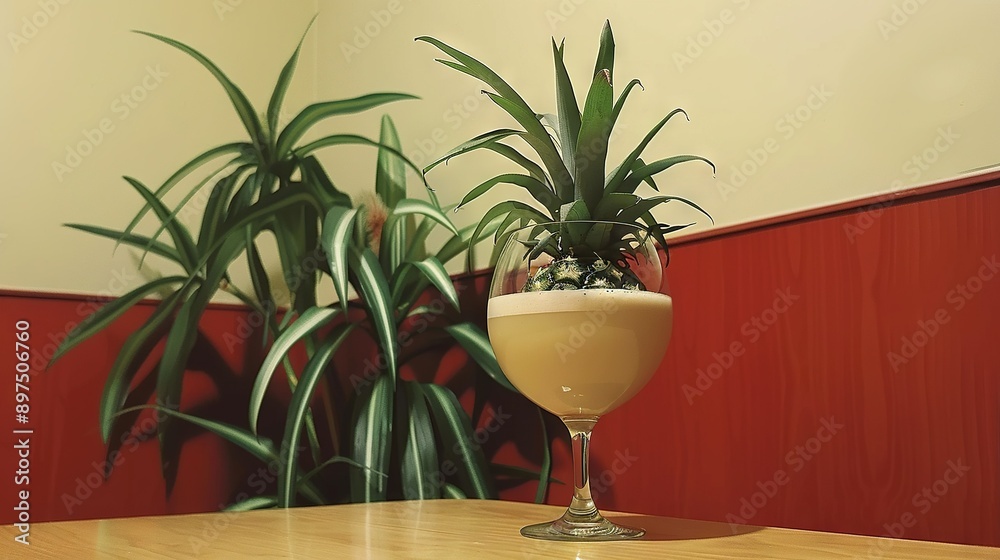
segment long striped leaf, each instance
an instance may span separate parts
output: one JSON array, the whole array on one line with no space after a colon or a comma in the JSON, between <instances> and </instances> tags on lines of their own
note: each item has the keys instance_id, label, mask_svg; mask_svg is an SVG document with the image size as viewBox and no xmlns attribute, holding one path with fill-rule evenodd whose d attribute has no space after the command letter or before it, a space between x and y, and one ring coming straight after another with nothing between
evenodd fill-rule
<instances>
[{"instance_id":1,"label":"long striped leaf","mask_svg":"<svg viewBox=\"0 0 1000 560\"><path fill-rule=\"evenodd\" d=\"M197 296L203 290L215 290L204 284L197 289L181 305L167 336L163 354L157 374L157 404L164 408L177 409L180 405L180 395L183 375L188 357L197 338L201 308L198 310L198 302L204 299ZM160 427L159 434L162 443L167 430Z\"/></svg>"},{"instance_id":2,"label":"long striped leaf","mask_svg":"<svg viewBox=\"0 0 1000 560\"><path fill-rule=\"evenodd\" d=\"M303 158L322 148L340 145L359 145L376 147L394 155L402 161L405 165L420 174L420 169L398 149L392 147L359 135L347 134L336 134L320 138L293 150L297 158Z\"/></svg>"},{"instance_id":3,"label":"long striped leaf","mask_svg":"<svg viewBox=\"0 0 1000 560\"><path fill-rule=\"evenodd\" d=\"M230 442L243 449L268 466L279 460L279 454L272 441L268 438L256 435L243 428L226 423L207 419L154 405L144 405L133 408L140 409L149 408L175 418L183 420L202 428ZM318 488L307 481L301 481L300 492L315 503L324 503L324 500ZM276 497L271 499L276 501Z\"/></svg>"},{"instance_id":4,"label":"long striped leaf","mask_svg":"<svg viewBox=\"0 0 1000 560\"><path fill-rule=\"evenodd\" d=\"M388 208L394 208L398 202L406 197L406 183L404 163L395 154L402 151L397 131L391 117L383 115L381 124L375 183L376 192ZM390 147L394 151L389 151Z\"/></svg>"},{"instance_id":5,"label":"long striped leaf","mask_svg":"<svg viewBox=\"0 0 1000 560\"><path fill-rule=\"evenodd\" d=\"M421 219L418 226L410 238L409 246L404 260L422 260L428 256L426 245L427 238L439 223L426 217ZM458 204L452 204L441 208L442 212L446 214L456 208Z\"/></svg>"},{"instance_id":6,"label":"long striped leaf","mask_svg":"<svg viewBox=\"0 0 1000 560\"><path fill-rule=\"evenodd\" d=\"M183 378L191 352L197 339L200 319L221 281L226 275L229 266L244 246L245 238L232 238L225 243L214 256L206 270L204 280L181 305L167 336L163 355L157 371L157 403L168 408L176 408L180 406ZM170 427L170 419L164 419L158 427L163 472L167 494L171 493L178 470L180 444L176 434Z\"/></svg>"},{"instance_id":7,"label":"long striped leaf","mask_svg":"<svg viewBox=\"0 0 1000 560\"><path fill-rule=\"evenodd\" d=\"M265 149L264 133L256 111L246 96L213 62L196 50L175 40L153 33L141 31L134 32L157 39L182 51L194 58L206 68L219 82L225 90L240 119L259 151L263 153Z\"/></svg>"},{"instance_id":8,"label":"long striped leaf","mask_svg":"<svg viewBox=\"0 0 1000 560\"><path fill-rule=\"evenodd\" d=\"M259 193L263 182L265 173L259 169L247 175L238 189L229 202L227 210L227 221L233 216L239 215L247 210ZM263 229L259 227L256 229Z\"/></svg>"},{"instance_id":9,"label":"long striped leaf","mask_svg":"<svg viewBox=\"0 0 1000 560\"><path fill-rule=\"evenodd\" d=\"M433 220L447 229L454 234L458 233L457 229L441 208L431 203L417 199L407 198L398 202L392 213L386 223L394 222L404 216L417 214L425 216Z\"/></svg>"},{"instance_id":10,"label":"long striped leaf","mask_svg":"<svg viewBox=\"0 0 1000 560\"><path fill-rule=\"evenodd\" d=\"M191 173L208 162L225 154L236 152L243 152L244 154L253 149L252 145L245 142L234 142L210 149L197 156L185 164L166 180L154 193L156 199L162 199L170 190ZM151 208L147 203L133 218L125 229L124 233L129 235ZM209 174L205 181L214 176L232 163L228 161L225 165Z\"/></svg>"},{"instance_id":11,"label":"long striped leaf","mask_svg":"<svg viewBox=\"0 0 1000 560\"><path fill-rule=\"evenodd\" d=\"M416 268L433 285L437 288L456 310L460 309L457 291L451 278L444 266L437 258L432 256L422 261L411 261L404 264L404 266ZM402 269L394 279L392 292L394 300L398 302L398 296L401 292L401 288L405 285L404 280L407 276Z\"/></svg>"},{"instance_id":12,"label":"long striped leaf","mask_svg":"<svg viewBox=\"0 0 1000 560\"><path fill-rule=\"evenodd\" d=\"M202 253L196 269L206 264L212 254L232 236L245 236L244 229L249 224L261 224L269 220L277 213L285 209L296 205L305 204L316 206L316 199L309 193L300 189L280 189L279 191L262 198L249 207L229 216L213 243Z\"/></svg>"},{"instance_id":13,"label":"long striped leaf","mask_svg":"<svg viewBox=\"0 0 1000 560\"><path fill-rule=\"evenodd\" d=\"M436 478L439 474L439 462L430 414L423 393L414 382L405 382L403 386L405 399L406 412L404 425L405 431L401 430L398 437L400 444L401 481L404 499L433 499L441 497L441 483Z\"/></svg>"},{"instance_id":14,"label":"long striped leaf","mask_svg":"<svg viewBox=\"0 0 1000 560\"><path fill-rule=\"evenodd\" d=\"M252 286L257 300L262 307L261 311L264 331L262 341L266 345L269 338L269 332L276 308L276 304L272 295L271 287L255 238L254 227L246 226L246 258Z\"/></svg>"},{"instance_id":15,"label":"long striped leaf","mask_svg":"<svg viewBox=\"0 0 1000 560\"><path fill-rule=\"evenodd\" d=\"M458 294L453 281L450 275L442 263L435 256L431 256L421 261L414 261L413 264L442 295L449 301L456 311L460 311L460 304Z\"/></svg>"},{"instance_id":16,"label":"long striped leaf","mask_svg":"<svg viewBox=\"0 0 1000 560\"><path fill-rule=\"evenodd\" d=\"M65 339L56 350L46 367L50 367L71 349L105 328L127 311L142 300L166 286L186 281L186 277L178 276L170 276L151 281L107 303L90 315L68 333Z\"/></svg>"},{"instance_id":17,"label":"long striped leaf","mask_svg":"<svg viewBox=\"0 0 1000 560\"><path fill-rule=\"evenodd\" d=\"M335 205L352 207L350 196L336 188L315 156L308 156L301 159L300 167L302 174L302 182L315 190L317 197L322 203L322 208L327 209Z\"/></svg>"},{"instance_id":18,"label":"long striped leaf","mask_svg":"<svg viewBox=\"0 0 1000 560\"><path fill-rule=\"evenodd\" d=\"M379 252L378 256L384 272L387 277L392 277L405 258L406 229L408 222L412 222L413 216L411 215L402 220L397 219L385 222L382 227L380 238Z\"/></svg>"},{"instance_id":19,"label":"long striped leaf","mask_svg":"<svg viewBox=\"0 0 1000 560\"><path fill-rule=\"evenodd\" d=\"M157 240L161 233L172 225L179 224L178 217L192 199L200 193L202 189L215 175L209 175L188 191L170 212L166 218L161 219L161 223L151 237ZM202 223L203 229L209 226L216 230L225 218L221 204L226 201L220 200L218 208L206 207L202 213ZM234 175L233 181L238 181L239 176L246 170L254 167L254 165L246 163L246 159L241 156L227 163L222 170L234 164L243 164L221 179L224 180ZM216 221L206 220L212 212L217 215ZM210 194L209 205L214 192L219 186L218 182ZM202 249L201 237L196 247Z\"/></svg>"},{"instance_id":20,"label":"long striped leaf","mask_svg":"<svg viewBox=\"0 0 1000 560\"><path fill-rule=\"evenodd\" d=\"M303 265L316 249L318 222L318 216L313 205L298 205L275 212L273 233L275 238L286 286L293 292L292 305L300 313L316 305L316 271L311 267L308 271Z\"/></svg>"},{"instance_id":21,"label":"long striped leaf","mask_svg":"<svg viewBox=\"0 0 1000 560\"><path fill-rule=\"evenodd\" d=\"M127 176L123 178L143 197L166 228L172 239L175 247L183 260L186 270L192 271L197 269L194 264L197 260L198 253L195 244L186 228L175 220L171 219L171 213L155 195L144 185L136 179ZM151 239L156 240L155 236Z\"/></svg>"},{"instance_id":22,"label":"long striped leaf","mask_svg":"<svg viewBox=\"0 0 1000 560\"><path fill-rule=\"evenodd\" d=\"M210 193L208 201L202 214L202 222L196 245L198 249L203 250L213 241L218 230L224 222L228 203L245 167L242 167L218 181Z\"/></svg>"},{"instance_id":23,"label":"long striped leaf","mask_svg":"<svg viewBox=\"0 0 1000 560\"><path fill-rule=\"evenodd\" d=\"M393 215L397 217L409 215L423 215L435 221L453 233L457 233L457 229L448 217L440 205L434 201L428 202L422 200L410 198L406 198L398 202L393 211Z\"/></svg>"},{"instance_id":24,"label":"long striped leaf","mask_svg":"<svg viewBox=\"0 0 1000 560\"><path fill-rule=\"evenodd\" d=\"M474 232L477 228L479 224L472 224L461 229L458 236L455 236L450 239L441 247L436 255L437 259L444 264L446 264L464 251L469 250L471 237ZM480 231L480 236L472 245L488 238L493 235L499 223L498 221L493 221Z\"/></svg>"},{"instance_id":25,"label":"long striped leaf","mask_svg":"<svg viewBox=\"0 0 1000 560\"><path fill-rule=\"evenodd\" d=\"M156 402L161 408L176 410L180 408L181 393L187 361L198 335L198 323L203 309L199 308L199 301L207 301L198 297L199 292L211 289L203 283L181 306L167 335L167 341L163 348L163 355L156 373ZM168 497L177 479L178 459L180 452L180 445L176 430L172 430L172 418L168 416L157 421L157 434L160 444L160 464Z\"/></svg>"},{"instance_id":26,"label":"long striped leaf","mask_svg":"<svg viewBox=\"0 0 1000 560\"><path fill-rule=\"evenodd\" d=\"M433 418L442 442L444 454L440 458L446 460L451 459L458 466L456 474L458 485L466 495L482 499L496 499L496 493L486 460L479 445L475 442L470 418L461 406L454 394L446 387L428 383L418 385L427 400Z\"/></svg>"},{"instance_id":27,"label":"long striped leaf","mask_svg":"<svg viewBox=\"0 0 1000 560\"><path fill-rule=\"evenodd\" d=\"M454 234L458 235L458 230L447 216L444 211L435 205L422 200L408 198L399 201L383 226L383 234L381 238L379 250L379 255L387 255L393 252L394 236L385 232L393 232L405 225L401 220L406 217L418 214L426 217L443 226ZM387 274L391 274L395 269L384 265L383 269ZM384 264L392 264L386 260ZM402 251L402 247L395 250Z\"/></svg>"},{"instance_id":28,"label":"long striped leaf","mask_svg":"<svg viewBox=\"0 0 1000 560\"><path fill-rule=\"evenodd\" d=\"M355 461L349 458L341 456L335 456L326 460L322 463L318 465L308 472L298 478L296 485L300 487L322 471L327 467L334 464L347 464L353 467L363 469L364 467ZM380 476L386 476L388 475L382 474Z\"/></svg>"},{"instance_id":29,"label":"long striped leaf","mask_svg":"<svg viewBox=\"0 0 1000 560\"><path fill-rule=\"evenodd\" d=\"M541 436L543 445L541 470L539 474L539 483L536 492L535 502L540 504L545 502L552 470L551 450L545 420L545 412L539 407L537 409L539 417Z\"/></svg>"},{"instance_id":30,"label":"long striped leaf","mask_svg":"<svg viewBox=\"0 0 1000 560\"><path fill-rule=\"evenodd\" d=\"M380 375L374 382L366 386L359 395L356 402L353 426L354 436L351 458L362 466L362 469L352 469L350 473L351 502L367 502L382 501L386 499L388 483L383 474L388 472L391 443L391 430L393 419L394 382L390 375Z\"/></svg>"},{"instance_id":31,"label":"long striped leaf","mask_svg":"<svg viewBox=\"0 0 1000 560\"><path fill-rule=\"evenodd\" d=\"M426 240L437 224L437 222L428 218L422 218L414 233L410 238L410 242L404 260L420 260L427 257Z\"/></svg>"},{"instance_id":32,"label":"long striped leaf","mask_svg":"<svg viewBox=\"0 0 1000 560\"><path fill-rule=\"evenodd\" d=\"M139 367L161 338L167 320L171 317L176 306L185 294L188 285L186 284L163 300L140 328L132 332L118 351L114 362L106 380L100 403L99 417L102 439L107 444L111 433L116 415L125 403L130 384Z\"/></svg>"},{"instance_id":33,"label":"long striped leaf","mask_svg":"<svg viewBox=\"0 0 1000 560\"><path fill-rule=\"evenodd\" d=\"M282 331L275 341L263 362L257 374L250 396L249 419L251 429L256 435L260 408L263 402L265 393L275 370L295 343L331 321L341 311L336 308L312 308L303 313L296 321Z\"/></svg>"},{"instance_id":34,"label":"long striped leaf","mask_svg":"<svg viewBox=\"0 0 1000 560\"><path fill-rule=\"evenodd\" d=\"M289 154L297 143L309 129L321 120L335 116L357 113L391 102L418 98L412 95L400 93L375 93L349 99L316 103L305 108L284 128L278 137L276 153L277 157L282 158Z\"/></svg>"},{"instance_id":35,"label":"long striped leaf","mask_svg":"<svg viewBox=\"0 0 1000 560\"><path fill-rule=\"evenodd\" d=\"M462 346L473 360L486 372L489 377L508 390L518 392L506 377L499 365L487 335L478 327L472 323L467 322L446 326L445 330Z\"/></svg>"},{"instance_id":36,"label":"long striped leaf","mask_svg":"<svg viewBox=\"0 0 1000 560\"><path fill-rule=\"evenodd\" d=\"M335 289L342 308L346 314L349 298L348 289L348 272L347 257L355 225L355 216L358 211L357 209L338 206L334 206L327 213L324 219L321 237L321 245L327 257Z\"/></svg>"},{"instance_id":37,"label":"long striped leaf","mask_svg":"<svg viewBox=\"0 0 1000 560\"><path fill-rule=\"evenodd\" d=\"M267 110L267 116L268 132L272 139L276 137L279 118L282 104L296 67L301 47L305 37L308 33L316 19L315 15L310 21L291 56L282 69L270 99Z\"/></svg>"},{"instance_id":38,"label":"long striped leaf","mask_svg":"<svg viewBox=\"0 0 1000 560\"><path fill-rule=\"evenodd\" d=\"M143 249L148 248L150 253L156 254L183 266L183 262L179 254L175 249L164 243L155 241L148 237L100 227L81 224L68 223L63 225L67 227L88 233L112 239L124 244Z\"/></svg>"},{"instance_id":39,"label":"long striped leaf","mask_svg":"<svg viewBox=\"0 0 1000 560\"><path fill-rule=\"evenodd\" d=\"M333 356L353 329L354 324L344 324L338 326L318 348L300 377L292 396L288 409L282 441L282 455L278 465L278 507L293 507L296 487L295 478L298 461L298 444L302 426L309 406L310 399L317 384Z\"/></svg>"},{"instance_id":40,"label":"long striped leaf","mask_svg":"<svg viewBox=\"0 0 1000 560\"><path fill-rule=\"evenodd\" d=\"M472 224L459 230L458 234L450 238L438 251L434 257L438 262L445 264L463 252L469 249L471 235L479 224ZM396 296L402 292L397 290L394 284L393 299L397 304L397 308L408 309L414 304L426 286L419 283L412 285L405 296ZM497 222L490 223L483 229L477 242L483 240L492 235L496 228ZM425 218L417 235L421 241L429 232L424 226L437 223ZM394 282L400 282L403 286L402 280L408 277L409 270L398 272ZM417 260L412 251L407 256L407 260L412 262ZM411 315L413 313L407 312L404 317ZM402 274L405 278L398 278Z\"/></svg>"},{"instance_id":41,"label":"long striped leaf","mask_svg":"<svg viewBox=\"0 0 1000 560\"><path fill-rule=\"evenodd\" d=\"M406 179L404 163L391 152L379 146L375 182L376 194L390 210L406 197ZM388 250L378 252L386 275L391 275L404 260L407 247L407 236L415 228L412 215L404 222L396 222L389 227L382 230L382 238ZM389 115L383 115L380 130L379 144L393 148L397 153L402 149L394 123Z\"/></svg>"},{"instance_id":42,"label":"long striped leaf","mask_svg":"<svg viewBox=\"0 0 1000 560\"><path fill-rule=\"evenodd\" d=\"M122 405L123 410L116 415L113 421L112 436L105 447L105 460L103 472L105 479L109 479L115 467L114 460L121 452L127 442L130 446L135 442L145 439L146 434L135 434L134 432L139 423L142 411L133 407L149 403L155 392L156 375L146 375L140 381L131 383L125 401ZM159 366L154 364L154 370Z\"/></svg>"},{"instance_id":43,"label":"long striped leaf","mask_svg":"<svg viewBox=\"0 0 1000 560\"><path fill-rule=\"evenodd\" d=\"M252 496L242 501L234 503L224 508L222 511L229 512L241 512L272 508L277 505L277 498L274 496Z\"/></svg>"},{"instance_id":44,"label":"long striped leaf","mask_svg":"<svg viewBox=\"0 0 1000 560\"><path fill-rule=\"evenodd\" d=\"M360 292L366 305L369 316L374 325L379 339L381 350L385 355L390 378L395 379L397 372L398 357L397 332L390 288L376 257L370 248L359 249L351 248L351 268L358 281Z\"/></svg>"},{"instance_id":45,"label":"long striped leaf","mask_svg":"<svg viewBox=\"0 0 1000 560\"><path fill-rule=\"evenodd\" d=\"M467 499L467 495L458 487L449 483L445 483L442 488L442 493L444 498L451 499Z\"/></svg>"},{"instance_id":46,"label":"long striped leaf","mask_svg":"<svg viewBox=\"0 0 1000 560\"><path fill-rule=\"evenodd\" d=\"M226 423L207 419L181 412L175 409L158 405L140 405L134 409L150 409L188 422L204 429L221 437L243 449L261 461L267 463L278 460L279 456L272 441L268 438L253 434L242 428ZM127 409L120 412L123 414L131 410Z\"/></svg>"}]
</instances>

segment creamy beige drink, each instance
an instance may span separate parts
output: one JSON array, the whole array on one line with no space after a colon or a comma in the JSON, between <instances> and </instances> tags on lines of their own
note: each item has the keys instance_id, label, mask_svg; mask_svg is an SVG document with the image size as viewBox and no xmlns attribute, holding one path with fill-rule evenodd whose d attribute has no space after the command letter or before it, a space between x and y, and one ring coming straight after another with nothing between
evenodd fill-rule
<instances>
[{"instance_id":1,"label":"creamy beige drink","mask_svg":"<svg viewBox=\"0 0 1000 560\"><path fill-rule=\"evenodd\" d=\"M543 408L558 416L599 416L611 410L630 398L643 387L658 367L665 353L671 333L673 309L671 297L662 294L639 291L587 289L507 294L491 298L488 305L489 337L500 365L507 377L523 394Z\"/></svg>"}]
</instances>

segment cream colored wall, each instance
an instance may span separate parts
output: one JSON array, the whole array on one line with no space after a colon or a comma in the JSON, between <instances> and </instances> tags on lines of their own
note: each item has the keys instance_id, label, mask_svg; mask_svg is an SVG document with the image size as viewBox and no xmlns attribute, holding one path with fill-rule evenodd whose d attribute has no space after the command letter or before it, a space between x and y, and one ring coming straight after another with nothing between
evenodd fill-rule
<instances>
[{"instance_id":1,"label":"cream colored wall","mask_svg":"<svg viewBox=\"0 0 1000 560\"><path fill-rule=\"evenodd\" d=\"M720 171L714 180L704 167L689 163L661 176L666 190L696 200L715 216L717 225L728 225L944 178L999 160L994 151L1000 99L1000 42L991 29L1000 16L1000 3L990 0L855 0L820 2L601 0L510 0L503 2L380 0L308 0L277 2L218 0L174 4L124 1L14 0L0 5L0 19L7 43L0 50L5 79L2 105L4 183L0 208L0 288L118 294L142 280L128 251L111 254L112 243L59 226L66 221L122 228L141 203L120 177L126 173L156 186L183 162L208 147L242 137L240 126L220 88L202 67L167 46L126 31L134 28L158 32L192 44L220 64L262 109L276 75L310 16L320 13L287 103L290 112L312 101L390 90L412 92L424 99L390 105L410 158L424 163L473 135L512 123L483 97L477 82L433 62L437 50L411 40L426 33L476 55L508 79L538 111L554 109L549 36L566 37L568 65L580 96L592 67L602 22L612 19L618 44L617 86L637 76L647 89L633 94L611 152L618 159L664 114L678 105L689 111L693 122L674 121L648 149L647 158L693 152L714 159ZM458 160L429 174L443 202L457 202L470 186L506 168L494 155L486 154ZM373 150L330 148L322 155L339 187L354 193L372 189ZM377 134L377 114L337 119L328 129ZM519 193L501 189L455 216L461 224L474 222L493 202ZM68 148L96 144L70 171L52 165L66 163ZM659 215L669 221L698 220L696 213L678 207ZM99 140L92 131L104 122L107 130ZM121 100L133 91L142 101Z\"/></svg>"},{"instance_id":2,"label":"cream colored wall","mask_svg":"<svg viewBox=\"0 0 1000 560\"><path fill-rule=\"evenodd\" d=\"M538 112L555 112L549 37L566 38L566 57L579 97L585 94L603 20L612 20L618 49L616 80L619 88L634 76L641 79L646 91L634 93L622 117L619 142L612 144L613 159L621 159L665 113L680 105L690 113L691 122L673 121L647 150L646 160L682 153L706 155L719 166L717 179L698 164L685 164L661 175L661 187L703 204L720 227L945 178L1000 161L996 132L1000 123L1000 40L993 29L1000 18L1000 2L985 0L865 0L774 2L755 0L664 1L660 0L510 0L502 2L375 0L321 0L322 12L339 14L322 20L319 95L338 97L374 90L403 90L423 96L423 101L393 108L408 154L416 161L427 161L476 134L514 123L480 94L481 83L432 61L441 54L431 46L411 41L417 35L432 35L480 59L508 80ZM428 174L444 202L456 202L477 183L510 168L490 154L455 161ZM518 195L517 187L501 187L455 216L459 223L472 223L497 200ZM346 185L368 188L371 164L365 157L343 159ZM658 216L676 222L699 220L698 214L679 206ZM711 226L701 218L698 228Z\"/></svg>"},{"instance_id":3,"label":"cream colored wall","mask_svg":"<svg viewBox=\"0 0 1000 560\"><path fill-rule=\"evenodd\" d=\"M5 180L0 189L0 288L117 294L142 284L143 278L130 251L122 247L112 255L113 242L60 226L70 221L122 229L143 203L138 195L120 176L131 175L154 189L186 161L210 147L243 138L245 134L222 89L202 66L182 53L158 41L129 32L130 28L155 32L188 43L219 64L263 112L276 76L317 8L315 0L268 2L221 0L177 3L167 2L36 0L9 0L0 4L0 29L5 39L0 51L4 80L0 115L3 125L2 167ZM315 29L286 102L290 110L301 108L315 98ZM174 272L154 255L147 260L149 274ZM182 193L179 186L171 201L176 203Z\"/></svg>"}]
</instances>

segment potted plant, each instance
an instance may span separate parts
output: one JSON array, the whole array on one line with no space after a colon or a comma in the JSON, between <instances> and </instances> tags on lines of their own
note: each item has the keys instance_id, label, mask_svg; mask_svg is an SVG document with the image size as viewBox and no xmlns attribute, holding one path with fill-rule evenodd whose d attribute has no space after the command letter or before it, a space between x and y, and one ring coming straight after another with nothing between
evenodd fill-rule
<instances>
[{"instance_id":1,"label":"potted plant","mask_svg":"<svg viewBox=\"0 0 1000 560\"><path fill-rule=\"evenodd\" d=\"M409 212L404 168L399 160L399 141L390 118L383 119L375 194L357 208L331 208L326 215L321 236L335 288L341 295L339 306L310 308L281 332L257 374L250 402L250 426L256 433L262 401L278 365L287 359L293 345L304 340L315 347L293 389L281 449L297 449L315 384L327 373L333 357L352 331L365 331L367 337L377 342L380 366L361 375L356 370L346 379L354 393L351 414L343 431L345 455L332 457L320 467L337 462L350 464L350 502L365 502L391 499L496 498L495 478L500 475L539 480L538 500L544 499L551 463L546 459L540 474L489 463L476 439L475 429L483 409L483 394L477 389L477 406L470 417L449 386L402 377L401 366L433 347L404 352L416 337L449 336L460 344L494 385L516 392L500 370L484 332L475 323L458 318L459 295L443 264L465 253L476 225L456 231L444 215L427 215L418 223L405 223ZM312 474L300 475L296 452L280 455L277 506L291 506ZM446 227L455 235L436 251L428 252L424 242L435 227ZM348 318L349 286L359 295L365 316L360 321ZM431 286L452 309L446 314L420 298Z\"/></svg>"},{"instance_id":2,"label":"potted plant","mask_svg":"<svg viewBox=\"0 0 1000 560\"><path fill-rule=\"evenodd\" d=\"M405 170L419 171L401 152L392 120L384 117L379 141L354 134L334 133L303 143L305 134L327 119L415 97L401 93L381 93L308 105L281 128L279 120L283 100L297 64L301 41L281 70L263 116L216 64L190 46L153 33L140 32L188 54L208 70L222 86L248 133L248 138L207 150L183 165L155 190L130 177L124 178L146 203L123 231L79 223L68 226L162 257L180 272L159 277L104 305L71 332L52 359L53 363L151 295L162 296L153 314L125 341L108 375L100 405L100 429L110 457L121 444L118 435L130 431L144 409L156 408L163 473L170 493L177 473L179 442L171 419L181 419L221 435L268 464L276 464L282 476L275 495L240 497L235 509L293 504L297 494L316 504L337 501L346 492L317 485L317 475L332 464L351 464L353 484L345 499L384 499L385 450L407 445L399 430L391 432L393 401L385 389L399 384L397 425L405 425L421 438L417 447L406 447L415 466L431 465L437 449L472 429L471 421L448 388L428 384L412 385L398 379L398 334L408 320L428 311L418 303L427 286L435 286L449 303L457 306L457 293L442 264L464 252L475 228L456 229L428 187L426 200L406 197ZM198 326L209 302L221 289L237 297L264 323L264 343L275 341L249 395L250 428L193 415L179 409L183 378L201 334ZM320 445L311 396L315 388L332 386L330 362L350 336L367 332L374 336L388 360L377 376L360 380L345 399L358 411L350 422L324 428L336 438L365 441L380 450L363 453L356 444L332 451ZM374 197L360 204L335 187L315 152L336 145L364 145L379 148ZM459 450L464 468L460 485L447 481L418 495L493 495L491 468L477 449L447 446ZM279 444L256 428L269 381L281 364L292 395ZM436 330L457 339L499 384L505 383L482 333L475 325L455 319L438 321ZM283 276L292 296L288 309L278 309L258 247L258 237L267 231L276 239ZM210 190L196 236L176 218L207 186ZM317 306L316 289L324 274L332 278L341 303L327 307ZM244 255L253 287L250 295L229 281L229 270ZM191 176L199 179L176 207L167 207L162 198ZM451 230L452 236L434 255L427 252L425 240L436 226ZM137 224L151 210L161 224L152 236L136 233ZM292 347L304 348L307 359L303 370L290 355ZM299 436L305 434L308 459L299 456ZM146 383L132 383L152 364ZM347 287L351 285L362 300L352 302ZM341 411L325 410L324 418L335 418ZM376 431L369 439L358 430ZM396 471L395 476L409 477L409 471ZM162 344L162 355L152 352Z\"/></svg>"}]
</instances>

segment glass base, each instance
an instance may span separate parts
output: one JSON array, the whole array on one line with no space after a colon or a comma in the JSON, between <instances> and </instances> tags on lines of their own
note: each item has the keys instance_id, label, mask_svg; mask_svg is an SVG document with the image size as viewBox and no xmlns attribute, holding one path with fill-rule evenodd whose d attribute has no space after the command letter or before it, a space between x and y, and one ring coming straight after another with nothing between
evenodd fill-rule
<instances>
[{"instance_id":1,"label":"glass base","mask_svg":"<svg viewBox=\"0 0 1000 560\"><path fill-rule=\"evenodd\" d=\"M614 541L636 539L642 537L645 533L645 529L628 527L615 524L603 517L595 508L592 513L583 515L575 514L570 509L559 519L552 522L543 523L526 526L520 530L520 534L525 537L545 540L585 542Z\"/></svg>"}]
</instances>

